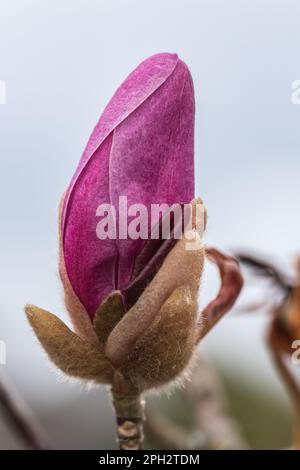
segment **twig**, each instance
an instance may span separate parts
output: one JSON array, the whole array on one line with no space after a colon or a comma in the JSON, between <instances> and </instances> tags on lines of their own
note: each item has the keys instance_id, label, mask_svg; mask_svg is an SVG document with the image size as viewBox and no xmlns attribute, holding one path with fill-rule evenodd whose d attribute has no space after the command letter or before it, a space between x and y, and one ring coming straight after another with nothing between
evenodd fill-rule
<instances>
[{"instance_id":1,"label":"twig","mask_svg":"<svg viewBox=\"0 0 300 470\"><path fill-rule=\"evenodd\" d=\"M168 450L181 450L204 449L204 439L201 432L193 433L189 432L172 422L167 418L156 411L152 405L151 407L147 407L147 418L145 422L145 431L147 438L159 445L159 449Z\"/></svg>"},{"instance_id":2,"label":"twig","mask_svg":"<svg viewBox=\"0 0 300 470\"><path fill-rule=\"evenodd\" d=\"M8 381L4 374L1 374L0 385L0 406L8 422L15 431L18 436L24 443L28 449L35 450L44 450L49 448L44 432L33 417L31 412L20 396Z\"/></svg>"},{"instance_id":3,"label":"twig","mask_svg":"<svg viewBox=\"0 0 300 470\"><path fill-rule=\"evenodd\" d=\"M248 446L241 435L236 423L229 415L226 409L227 406L222 386L216 374L208 364L198 355L196 364L194 367L192 377L186 388L186 395L189 399L193 407L196 419L197 425L204 435L207 449L246 449Z\"/></svg>"},{"instance_id":4,"label":"twig","mask_svg":"<svg viewBox=\"0 0 300 470\"><path fill-rule=\"evenodd\" d=\"M111 388L112 403L115 411L117 428L117 439L120 450L141 450L144 439L144 429L143 431L145 417L144 412L145 402L142 396L130 389L124 379L124 375L116 371L115 373L113 386Z\"/></svg>"}]
</instances>

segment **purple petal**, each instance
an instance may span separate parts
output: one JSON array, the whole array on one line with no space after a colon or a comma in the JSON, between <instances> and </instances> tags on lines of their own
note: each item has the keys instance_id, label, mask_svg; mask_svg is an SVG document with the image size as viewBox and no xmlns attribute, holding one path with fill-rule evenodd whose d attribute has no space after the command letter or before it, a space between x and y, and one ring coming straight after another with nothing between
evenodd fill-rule
<instances>
[{"instance_id":1,"label":"purple petal","mask_svg":"<svg viewBox=\"0 0 300 470\"><path fill-rule=\"evenodd\" d=\"M109 203L118 208L119 196L128 196L128 206L135 203L144 204L148 209L152 203L165 203L169 204L190 202L194 195L194 165L193 161L194 131L194 100L192 80L186 65L174 54L159 54L151 57L138 66L119 88L102 115L91 136L66 194L62 217L63 248L67 272L74 291L92 318L103 297L113 290L125 288L130 282L135 261L145 242L144 240L98 240L96 233L96 227L99 220L96 216L96 208L103 203Z\"/></svg>"}]
</instances>

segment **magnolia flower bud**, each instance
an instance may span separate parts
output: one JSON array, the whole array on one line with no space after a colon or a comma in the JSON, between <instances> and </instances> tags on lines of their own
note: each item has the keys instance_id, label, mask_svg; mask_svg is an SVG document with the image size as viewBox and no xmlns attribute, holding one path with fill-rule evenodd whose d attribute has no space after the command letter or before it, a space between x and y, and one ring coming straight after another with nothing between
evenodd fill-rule
<instances>
[{"instance_id":1,"label":"magnolia flower bud","mask_svg":"<svg viewBox=\"0 0 300 470\"><path fill-rule=\"evenodd\" d=\"M99 383L110 383L119 393L136 394L173 380L187 367L198 341L233 303L240 290L242 281L236 263L216 250L210 252L210 257L220 268L223 282L219 296L205 311L206 319L198 322L198 291L205 255L202 239L205 226L205 211L201 200L194 200L194 96L191 76L185 64L174 54L158 54L146 60L135 69L120 87L105 109L89 140L74 176L62 199L59 217L60 247L60 273L65 291L65 301L74 325L75 334L53 314L29 305L26 310L31 325L51 359L65 374ZM189 228L180 239L176 239L177 221L172 218L170 237L151 237L155 229L160 235L164 220L171 214L167 210L153 222L149 216L153 204L166 204L170 206L176 203L181 205L190 203ZM126 197L128 206L143 205L148 223L146 239L120 236L116 228L129 231L131 220L124 224L123 209L119 207L120 197ZM97 235L98 209L102 204L115 210L110 222L115 224L116 236L100 240ZM199 207L202 215L202 227L196 223ZM229 278L232 288L228 290L226 282Z\"/></svg>"},{"instance_id":2,"label":"magnolia flower bud","mask_svg":"<svg viewBox=\"0 0 300 470\"><path fill-rule=\"evenodd\" d=\"M100 204L108 204L116 209L116 226L120 220L119 205L119 198L126 196L128 207L135 204L144 205L149 214L151 204L189 203L194 196L194 96L191 76L185 64L174 54L158 54L142 62L129 76L119 88L105 109L91 136L64 198L61 221L62 251L68 278L76 295L92 319L100 304L109 293L117 289L121 291L131 283L136 259L145 244L145 240L115 237L115 239L98 240L96 232L97 222L96 213Z\"/></svg>"}]
</instances>

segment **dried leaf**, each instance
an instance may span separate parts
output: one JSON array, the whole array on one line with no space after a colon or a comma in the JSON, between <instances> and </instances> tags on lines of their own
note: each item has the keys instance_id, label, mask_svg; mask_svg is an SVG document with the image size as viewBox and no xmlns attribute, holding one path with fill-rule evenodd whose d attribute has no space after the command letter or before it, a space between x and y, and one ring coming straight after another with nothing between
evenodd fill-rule
<instances>
[{"instance_id":1,"label":"dried leaf","mask_svg":"<svg viewBox=\"0 0 300 470\"><path fill-rule=\"evenodd\" d=\"M226 313L232 308L239 295L243 285L243 279L238 262L234 257L226 255L214 248L206 248L206 254L209 259L218 266L221 278L221 287L216 298L208 304L201 314L198 326L197 339L198 343L222 317Z\"/></svg>"}]
</instances>

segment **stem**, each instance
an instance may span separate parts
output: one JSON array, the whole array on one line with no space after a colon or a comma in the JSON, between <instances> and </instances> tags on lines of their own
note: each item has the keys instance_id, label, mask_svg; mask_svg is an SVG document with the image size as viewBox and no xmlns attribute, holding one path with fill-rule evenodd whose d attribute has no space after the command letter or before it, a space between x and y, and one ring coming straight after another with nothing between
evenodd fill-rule
<instances>
[{"instance_id":1,"label":"stem","mask_svg":"<svg viewBox=\"0 0 300 470\"><path fill-rule=\"evenodd\" d=\"M111 392L113 405L115 410L117 427L117 438L120 450L141 450L144 437L143 426L144 424L144 407L145 405L144 400L141 395L127 393L118 391L112 386Z\"/></svg>"},{"instance_id":2,"label":"stem","mask_svg":"<svg viewBox=\"0 0 300 470\"><path fill-rule=\"evenodd\" d=\"M0 405L9 423L29 449L36 450L43 450L47 448L46 441L43 430L42 431L36 422L27 406L11 385L3 375L1 375L0 386Z\"/></svg>"}]
</instances>

